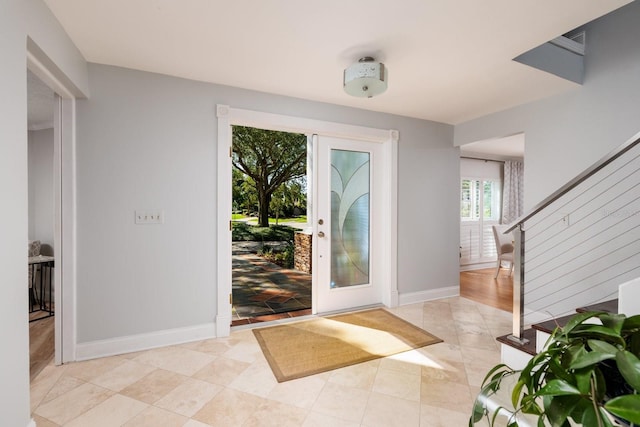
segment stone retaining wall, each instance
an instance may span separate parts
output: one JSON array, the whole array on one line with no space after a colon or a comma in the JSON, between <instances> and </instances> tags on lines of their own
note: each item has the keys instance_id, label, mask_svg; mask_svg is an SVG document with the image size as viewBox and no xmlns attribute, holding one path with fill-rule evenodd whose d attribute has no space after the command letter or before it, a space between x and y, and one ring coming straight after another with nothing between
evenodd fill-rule
<instances>
[{"instance_id":1,"label":"stone retaining wall","mask_svg":"<svg viewBox=\"0 0 640 427\"><path fill-rule=\"evenodd\" d=\"M312 272L312 233L300 232L300 231L295 233L294 238L294 269L311 274Z\"/></svg>"}]
</instances>

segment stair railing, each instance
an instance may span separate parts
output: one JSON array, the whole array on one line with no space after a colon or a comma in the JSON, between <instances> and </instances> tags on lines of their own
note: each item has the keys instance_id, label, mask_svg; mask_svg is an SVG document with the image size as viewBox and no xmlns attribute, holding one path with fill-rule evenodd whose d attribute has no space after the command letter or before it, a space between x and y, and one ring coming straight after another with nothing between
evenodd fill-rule
<instances>
[{"instance_id":1,"label":"stair railing","mask_svg":"<svg viewBox=\"0 0 640 427\"><path fill-rule=\"evenodd\" d=\"M570 191L640 143L640 132L619 147L615 149L539 203L528 213L518 218L504 233L514 233L514 256L513 307L513 329L509 339L523 344L529 341L524 338L524 313L525 301L524 294L526 281L525 276L526 245L525 232L525 223Z\"/></svg>"}]
</instances>

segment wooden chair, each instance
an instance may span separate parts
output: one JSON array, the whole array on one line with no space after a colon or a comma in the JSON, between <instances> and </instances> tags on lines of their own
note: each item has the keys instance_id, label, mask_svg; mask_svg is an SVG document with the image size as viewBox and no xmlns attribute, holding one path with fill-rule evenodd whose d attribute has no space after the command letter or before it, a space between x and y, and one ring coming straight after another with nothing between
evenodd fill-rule
<instances>
[{"instance_id":1,"label":"wooden chair","mask_svg":"<svg viewBox=\"0 0 640 427\"><path fill-rule=\"evenodd\" d=\"M497 268L495 278L499 277L498 276L503 262L509 262L510 277L512 275L514 267L514 254L513 237L512 233L504 234L504 232L510 227L507 225L495 225L492 226L497 252Z\"/></svg>"}]
</instances>

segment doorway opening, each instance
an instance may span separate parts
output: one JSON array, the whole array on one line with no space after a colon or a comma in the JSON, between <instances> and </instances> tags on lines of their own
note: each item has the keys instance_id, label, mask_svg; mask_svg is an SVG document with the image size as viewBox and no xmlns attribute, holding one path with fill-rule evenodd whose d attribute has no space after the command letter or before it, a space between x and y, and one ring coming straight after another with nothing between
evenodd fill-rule
<instances>
[{"instance_id":1,"label":"doorway opening","mask_svg":"<svg viewBox=\"0 0 640 427\"><path fill-rule=\"evenodd\" d=\"M75 217L76 195L75 165L76 115L75 110L76 98L85 96L81 89L75 86L36 43L27 37L26 65L25 76L29 71L41 81L44 90L48 92L45 109L51 117L52 112L53 145L52 174L48 187L52 201L53 233L53 260L51 266L52 287L47 296L53 293L53 302L50 306L54 313L54 361L56 365L76 360L76 337L75 285L76 221ZM27 102L28 108L27 113L37 102Z\"/></svg>"},{"instance_id":2,"label":"doorway opening","mask_svg":"<svg viewBox=\"0 0 640 427\"><path fill-rule=\"evenodd\" d=\"M56 96L53 90L27 68L28 120L28 195L29 281L28 285L29 299L30 378L33 380L42 369L54 359L55 349L55 321L54 321L56 285L52 271L56 263L55 236L54 170L55 166L54 155L55 126L54 115Z\"/></svg>"},{"instance_id":3,"label":"doorway opening","mask_svg":"<svg viewBox=\"0 0 640 427\"><path fill-rule=\"evenodd\" d=\"M493 228L496 227L498 231L522 214L523 184L523 174L525 138L523 133L476 142L461 146L460 173L460 295L484 304L507 311L511 311L513 290L513 278L510 273L512 265L509 261L498 262L498 249L504 252L514 250L512 245L497 244Z\"/></svg>"},{"instance_id":4,"label":"doorway opening","mask_svg":"<svg viewBox=\"0 0 640 427\"><path fill-rule=\"evenodd\" d=\"M330 216L320 214L315 206L332 206L325 202L332 197L329 190L318 195L319 181L336 177L330 173L331 163L318 161L320 153L327 157L330 152L329 147L344 151L367 151L379 161L369 176L376 180L376 206L380 206L376 213L377 223L371 233L376 236L376 255L380 261L373 272L380 287L376 295L376 304L393 307L398 306L397 271L397 191L398 131L371 128L332 122L232 108L226 105L217 105L218 133L218 148L217 171L218 175L217 202L218 210L217 233L217 276L218 302L215 326L217 337L227 336L231 333L232 311L232 258L230 249L232 240L231 224L232 200L232 143L234 126L248 126L264 129L308 135L307 158L308 177L310 182L307 188L307 215L311 239L313 265L320 266L320 258L329 257L331 245L317 245L320 239L331 240L332 234ZM353 309L363 305L360 300L346 308L321 307L319 301L323 298L331 298L333 302L341 301L342 296L361 290L366 286L334 287L328 296L324 296L317 290L321 286L331 287L331 280L321 280L319 269L312 266L312 314L324 314L337 310ZM377 150L361 149L357 146L359 142L378 145ZM325 190L333 188L325 183ZM351 203L344 203L343 207L350 207ZM349 147L341 147L344 142Z\"/></svg>"},{"instance_id":5,"label":"doorway opening","mask_svg":"<svg viewBox=\"0 0 640 427\"><path fill-rule=\"evenodd\" d=\"M307 209L308 191L307 136L303 134L263 129L246 126L232 126L232 244L232 326L268 321L311 314L312 304L312 286L311 237Z\"/></svg>"}]
</instances>

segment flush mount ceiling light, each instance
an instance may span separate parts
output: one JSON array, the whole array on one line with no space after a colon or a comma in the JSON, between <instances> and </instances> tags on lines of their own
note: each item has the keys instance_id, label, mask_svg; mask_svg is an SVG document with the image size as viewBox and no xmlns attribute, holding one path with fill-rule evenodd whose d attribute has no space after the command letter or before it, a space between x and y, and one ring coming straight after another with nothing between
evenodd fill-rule
<instances>
[{"instance_id":1,"label":"flush mount ceiling light","mask_svg":"<svg viewBox=\"0 0 640 427\"><path fill-rule=\"evenodd\" d=\"M358 97L366 97L370 98L384 92L387 88L387 72L383 63L376 62L373 57L362 57L359 61L344 70L343 85L345 92L350 95Z\"/></svg>"}]
</instances>

